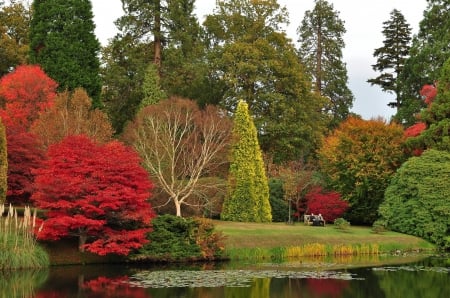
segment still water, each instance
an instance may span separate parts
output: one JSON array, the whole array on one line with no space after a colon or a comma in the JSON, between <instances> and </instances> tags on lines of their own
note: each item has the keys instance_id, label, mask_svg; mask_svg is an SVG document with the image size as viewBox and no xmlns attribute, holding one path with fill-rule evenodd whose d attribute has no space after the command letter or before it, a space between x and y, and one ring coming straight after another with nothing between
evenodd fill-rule
<instances>
[{"instance_id":1,"label":"still water","mask_svg":"<svg viewBox=\"0 0 450 298\"><path fill-rule=\"evenodd\" d=\"M0 297L27 297L46 298L73 297L162 298L166 297L237 298L279 298L297 297L308 298L384 297L403 298L417 297L426 298L450 297L450 259L441 257L414 258L392 257L388 259L356 260L352 259L342 260L297 260L281 263L258 263L254 264L232 263L191 265L130 267L126 266L73 266L53 267L47 270L31 271L0 272Z\"/></svg>"}]
</instances>

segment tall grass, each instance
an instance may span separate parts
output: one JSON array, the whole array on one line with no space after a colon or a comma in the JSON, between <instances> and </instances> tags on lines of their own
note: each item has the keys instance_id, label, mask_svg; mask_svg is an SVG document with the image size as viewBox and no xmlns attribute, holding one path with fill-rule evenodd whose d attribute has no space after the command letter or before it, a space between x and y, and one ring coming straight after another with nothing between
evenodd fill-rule
<instances>
[{"instance_id":1,"label":"tall grass","mask_svg":"<svg viewBox=\"0 0 450 298\"><path fill-rule=\"evenodd\" d=\"M3 203L0 207L0 270L30 268L41 268L49 266L49 259L47 254L37 243L33 232L36 227L36 209L32 215L29 207L24 207L24 213L22 217L18 217L17 209L10 205L4 217L5 209Z\"/></svg>"},{"instance_id":2,"label":"tall grass","mask_svg":"<svg viewBox=\"0 0 450 298\"><path fill-rule=\"evenodd\" d=\"M316 243L311 243L300 246L281 247L269 248L231 248L226 250L225 253L231 260L271 260L282 261L293 258L312 257L331 257L329 256L338 257L352 256L371 255L376 255L380 254L379 249L377 244L370 245L364 244L343 245L339 244L335 245L328 245Z\"/></svg>"}]
</instances>

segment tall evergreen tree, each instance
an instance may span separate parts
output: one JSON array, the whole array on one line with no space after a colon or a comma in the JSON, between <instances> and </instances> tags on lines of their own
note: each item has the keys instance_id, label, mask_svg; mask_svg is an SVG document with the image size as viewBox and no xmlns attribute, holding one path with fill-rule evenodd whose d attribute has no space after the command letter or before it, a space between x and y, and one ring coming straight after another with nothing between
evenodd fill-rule
<instances>
[{"instance_id":1,"label":"tall evergreen tree","mask_svg":"<svg viewBox=\"0 0 450 298\"><path fill-rule=\"evenodd\" d=\"M257 138L256 129L248 110L248 105L244 102L240 100L235 114L233 131L234 141L231 154L232 159L229 172L228 183L228 193L223 205L221 217L224 220L247 222L269 222L272 220L271 209L269 199L269 189L262 157Z\"/></svg>"},{"instance_id":2,"label":"tall evergreen tree","mask_svg":"<svg viewBox=\"0 0 450 298\"><path fill-rule=\"evenodd\" d=\"M106 87L102 94L102 102L103 102L114 129L117 134L121 133L126 122L133 119L145 95L143 85L146 70L149 64L152 63L152 54L147 50L148 44L137 42L131 35L119 36L113 38L109 44L102 49L102 58L104 67L102 67L101 72L103 82Z\"/></svg>"},{"instance_id":3,"label":"tall evergreen tree","mask_svg":"<svg viewBox=\"0 0 450 298\"><path fill-rule=\"evenodd\" d=\"M143 93L144 97L141 102L140 109L152 104L156 104L160 101L167 98L165 92L161 89L160 82L160 78L157 72L157 68L155 64L150 63L148 67L144 78L143 85Z\"/></svg>"},{"instance_id":4,"label":"tall evergreen tree","mask_svg":"<svg viewBox=\"0 0 450 298\"><path fill-rule=\"evenodd\" d=\"M300 47L298 51L299 57L306 66L308 71L312 78L316 92L330 100L326 110L333 117L329 126L334 127L347 118L353 105L354 98L352 92L347 86L348 80L346 65L342 60L342 50L345 46L343 35L346 31L343 21L339 18L339 14L328 1L322 0L315 0L315 5L313 10L306 11L303 19L298 29Z\"/></svg>"},{"instance_id":5,"label":"tall evergreen tree","mask_svg":"<svg viewBox=\"0 0 450 298\"><path fill-rule=\"evenodd\" d=\"M153 61L157 68L159 73L162 74L163 52L163 47L167 48L174 45L187 55L195 46L195 41L199 34L200 30L200 26L194 14L194 6L195 0L121 0L125 14L115 22L121 32L131 35L134 39L141 42L145 42L152 45Z\"/></svg>"},{"instance_id":6,"label":"tall evergreen tree","mask_svg":"<svg viewBox=\"0 0 450 298\"><path fill-rule=\"evenodd\" d=\"M373 56L377 58L377 63L372 66L373 70L382 73L375 78L367 80L373 85L379 85L384 92L392 93L395 94L395 101L388 103L388 106L399 109L398 108L401 104L402 99L399 84L396 82L403 69L406 60L409 53L411 37L411 29L409 25L406 21L402 13L399 10L395 9L390 13L390 20L383 22L383 30L382 32L385 38L383 47L375 49Z\"/></svg>"},{"instance_id":7,"label":"tall evergreen tree","mask_svg":"<svg viewBox=\"0 0 450 298\"><path fill-rule=\"evenodd\" d=\"M426 129L417 136L407 140L407 145L413 149L433 149L450 152L450 57L441 69L441 75L438 80L437 87L438 91L435 99L429 104L428 108L423 110L420 115L420 121L426 124Z\"/></svg>"},{"instance_id":8,"label":"tall evergreen tree","mask_svg":"<svg viewBox=\"0 0 450 298\"><path fill-rule=\"evenodd\" d=\"M168 97L177 96L194 99L208 96L205 90L203 78L206 71L203 48L200 36L200 26L194 13L194 0L122 0L124 15L118 19L115 23L120 32L103 50L102 57L105 66L102 70L104 85L109 86L103 95L103 100L114 127L117 133L122 132L124 123L133 118L144 97L144 79L150 63L155 64L160 78L161 89L165 91Z\"/></svg>"},{"instance_id":9,"label":"tall evergreen tree","mask_svg":"<svg viewBox=\"0 0 450 298\"><path fill-rule=\"evenodd\" d=\"M403 95L404 101L395 116L395 119L406 126L410 126L416 122L415 115L425 106L419 92L425 84L431 84L438 79L441 67L448 58L450 54L450 0L428 0L428 6L424 12L424 16L419 25L419 31L417 35L413 37L409 58L405 62L404 69L399 78L399 82Z\"/></svg>"},{"instance_id":10,"label":"tall evergreen tree","mask_svg":"<svg viewBox=\"0 0 450 298\"><path fill-rule=\"evenodd\" d=\"M60 90L74 90L79 87L83 87L92 99L94 107L100 107L101 83L99 73L100 64L98 56L100 49L100 44L95 35L91 1L87 0L34 0L33 5L33 14L30 31L30 58L32 63L40 64L47 74L58 82Z\"/></svg>"},{"instance_id":11,"label":"tall evergreen tree","mask_svg":"<svg viewBox=\"0 0 450 298\"><path fill-rule=\"evenodd\" d=\"M210 80L214 90L219 92L213 94L221 106L233 113L239 101L244 100L248 105L258 132L261 148L277 162L302 159L310 156L316 147L324 126L322 110L324 105L323 99L312 93L310 83L297 57L295 48L281 28L287 21L287 11L275 1L228 0L218 1L214 14L208 15L204 24L208 39L208 60L210 67Z\"/></svg>"}]
</instances>

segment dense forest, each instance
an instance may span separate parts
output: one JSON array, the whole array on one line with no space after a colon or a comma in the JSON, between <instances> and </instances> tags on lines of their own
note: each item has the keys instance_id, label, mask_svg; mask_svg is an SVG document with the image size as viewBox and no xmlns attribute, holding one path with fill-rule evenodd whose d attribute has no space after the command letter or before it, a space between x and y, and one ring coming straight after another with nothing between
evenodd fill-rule
<instances>
[{"instance_id":1,"label":"dense forest","mask_svg":"<svg viewBox=\"0 0 450 298\"><path fill-rule=\"evenodd\" d=\"M48 211L46 220L64 228L54 229L45 225L42 238L55 239L67 235L80 237L81 246L97 253L105 253L106 240L98 240L103 234L113 239L114 231L124 229L123 239L108 240L129 245L113 246L112 252L126 253L140 244L155 214L173 214L179 216L202 216L227 220L263 222L299 220L303 214L323 213L327 222L342 217L354 224L378 225L427 238L444 247L449 247L450 186L444 181L450 181L450 0L429 0L415 36L400 10L393 9L380 29L385 41L372 52L377 62L372 66L378 75L366 81L394 95L396 99L388 105L396 111L392 119L364 119L351 112L354 97L349 87L346 65L343 61L345 21L327 0L316 0L299 24L295 44L281 28L289 22L287 11L275 1L227 0L217 1L215 10L200 23L194 12L195 0L122 0L124 15L115 21L119 33L102 47L94 33L92 6L89 0L69 0L11 1L0 1L0 202L17 205L32 205ZM437 225L412 223L407 214L420 222L435 218ZM430 193L430 181L439 186ZM435 170L421 171L424 164Z\"/></svg>"}]
</instances>

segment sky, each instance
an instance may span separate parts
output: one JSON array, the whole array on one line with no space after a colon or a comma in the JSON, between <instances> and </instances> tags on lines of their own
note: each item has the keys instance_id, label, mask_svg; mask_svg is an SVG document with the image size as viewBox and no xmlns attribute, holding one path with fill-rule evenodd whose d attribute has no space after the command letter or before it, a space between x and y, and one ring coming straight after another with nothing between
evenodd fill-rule
<instances>
[{"instance_id":1,"label":"sky","mask_svg":"<svg viewBox=\"0 0 450 298\"><path fill-rule=\"evenodd\" d=\"M373 53L375 49L383 46L384 37L382 33L384 22L390 20L390 13L393 9L397 9L401 12L412 29L412 33L416 34L426 6L426 0L328 0L344 23L346 30L344 37L345 47L343 51L343 60L346 64L349 79L348 85L355 97L352 112L360 115L365 119L376 118L380 116L388 120L395 113L395 109L388 107L387 103L393 100L394 96L381 91L379 87L370 85L367 80L380 74L373 71L371 65L376 63ZM96 26L96 34L102 45L106 45L109 39L115 35L117 30L113 22L123 14L120 0L92 0L94 19ZM304 17L305 11L314 9L314 0L278 0L279 5L287 7L289 14L290 23L286 30L287 35L296 43L297 37L296 30ZM216 0L196 0L196 12L201 23L204 19L204 16L213 12Z\"/></svg>"}]
</instances>

